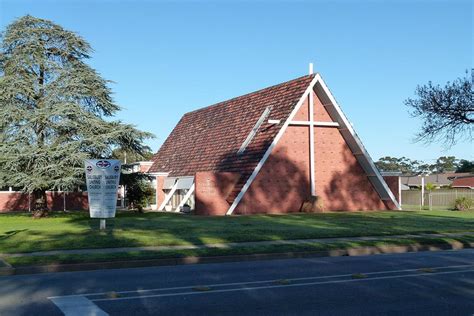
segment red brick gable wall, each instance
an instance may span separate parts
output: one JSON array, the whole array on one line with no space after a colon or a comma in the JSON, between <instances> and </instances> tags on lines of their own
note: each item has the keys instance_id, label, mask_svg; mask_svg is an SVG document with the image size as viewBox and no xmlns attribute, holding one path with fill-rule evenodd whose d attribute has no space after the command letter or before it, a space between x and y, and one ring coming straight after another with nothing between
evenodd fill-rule
<instances>
[{"instance_id":1,"label":"red brick gable wall","mask_svg":"<svg viewBox=\"0 0 474 316\"><path fill-rule=\"evenodd\" d=\"M310 194L309 173L309 130L307 127L293 126L289 126L248 190L235 210L235 214L272 213L286 213L299 211L304 201L309 198Z\"/></svg>"},{"instance_id":2,"label":"red brick gable wall","mask_svg":"<svg viewBox=\"0 0 474 316\"><path fill-rule=\"evenodd\" d=\"M270 213L281 213L296 212L300 210L303 203L310 199L309 154L309 126L289 126L281 138L245 195L235 210L235 214ZM347 211L388 209L380 198L341 135L337 128L325 127L316 127L314 131L315 155L315 177L316 193L319 198L318 202L322 209L329 211L345 210ZM332 121L332 120L315 94L314 119L318 121ZM308 120L308 99L295 116L294 120Z\"/></svg>"}]
</instances>

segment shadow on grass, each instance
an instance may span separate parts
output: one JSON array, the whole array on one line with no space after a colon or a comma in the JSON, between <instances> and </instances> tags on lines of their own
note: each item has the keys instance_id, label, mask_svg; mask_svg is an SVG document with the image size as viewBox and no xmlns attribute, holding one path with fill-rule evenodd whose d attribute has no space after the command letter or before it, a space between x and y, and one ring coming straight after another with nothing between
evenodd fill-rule
<instances>
[{"instance_id":1,"label":"shadow on grass","mask_svg":"<svg viewBox=\"0 0 474 316\"><path fill-rule=\"evenodd\" d=\"M260 215L229 217L209 217L175 214L153 213L138 214L118 213L116 218L107 220L107 231L98 231L99 219L89 219L87 213L54 213L50 218L38 220L22 215L0 215L0 234L4 235L9 233L8 238L0 239L0 252L25 252L64 249L99 248L121 247L204 244L253 241L366 236L383 236L409 234L455 232L472 231L474 226L474 213L438 211L436 212L364 212L278 215Z\"/></svg>"}]
</instances>

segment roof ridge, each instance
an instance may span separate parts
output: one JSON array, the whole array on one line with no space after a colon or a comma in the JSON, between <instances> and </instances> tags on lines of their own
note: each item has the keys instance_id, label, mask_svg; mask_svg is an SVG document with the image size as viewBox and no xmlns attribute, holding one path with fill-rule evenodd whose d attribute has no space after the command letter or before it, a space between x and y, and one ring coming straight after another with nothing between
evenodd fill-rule
<instances>
[{"instance_id":1,"label":"roof ridge","mask_svg":"<svg viewBox=\"0 0 474 316\"><path fill-rule=\"evenodd\" d=\"M224 103L227 103L234 100L250 96L251 95L260 93L266 90L268 90L276 88L276 87L285 85L302 79L307 77L311 78L315 77L317 73L313 73L315 74L306 75L295 78L287 81L263 88L254 91L238 96L225 100L200 108L184 113L183 117L189 114L201 111L220 105Z\"/></svg>"}]
</instances>

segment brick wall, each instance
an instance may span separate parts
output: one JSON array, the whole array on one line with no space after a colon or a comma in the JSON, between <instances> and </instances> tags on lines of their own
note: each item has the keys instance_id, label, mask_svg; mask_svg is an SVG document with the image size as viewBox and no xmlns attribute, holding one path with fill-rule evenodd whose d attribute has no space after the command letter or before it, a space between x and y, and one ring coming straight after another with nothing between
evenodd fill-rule
<instances>
[{"instance_id":1,"label":"brick wall","mask_svg":"<svg viewBox=\"0 0 474 316\"><path fill-rule=\"evenodd\" d=\"M157 176L156 179L156 200L157 208L159 208L165 198L165 194L163 190L164 182L166 176Z\"/></svg>"},{"instance_id":2,"label":"brick wall","mask_svg":"<svg viewBox=\"0 0 474 316\"><path fill-rule=\"evenodd\" d=\"M309 169L309 126L289 126L254 181L235 211L236 214L271 213L284 213L300 211L302 204L311 199ZM342 210L348 211L363 210L380 210L392 208L392 206L384 204L344 140L337 128L325 127L315 127L314 132L315 164L315 185L318 204L321 210L333 211ZM315 105L315 112L314 119L318 121L332 121L316 95L314 95ZM293 119L298 120L308 120L308 108L309 104L307 99Z\"/></svg>"},{"instance_id":3,"label":"brick wall","mask_svg":"<svg viewBox=\"0 0 474 316\"><path fill-rule=\"evenodd\" d=\"M389 188L391 190L395 197L397 201L400 201L400 197L399 195L400 191L399 185L400 187L400 183L399 181L400 177L398 176L383 176L383 177ZM394 208L395 206L391 207Z\"/></svg>"},{"instance_id":4,"label":"brick wall","mask_svg":"<svg viewBox=\"0 0 474 316\"><path fill-rule=\"evenodd\" d=\"M29 211L29 201L33 207L33 199L29 200L28 194L19 192L0 192L0 212L25 211ZM65 201L67 210L87 210L88 208L87 192L67 192ZM49 210L64 210L64 199L63 192L47 192L47 205Z\"/></svg>"},{"instance_id":5,"label":"brick wall","mask_svg":"<svg viewBox=\"0 0 474 316\"><path fill-rule=\"evenodd\" d=\"M199 215L225 215L226 212L230 205L226 200L240 177L239 173L223 172L218 173L208 172L198 172L195 176L195 213Z\"/></svg>"}]
</instances>

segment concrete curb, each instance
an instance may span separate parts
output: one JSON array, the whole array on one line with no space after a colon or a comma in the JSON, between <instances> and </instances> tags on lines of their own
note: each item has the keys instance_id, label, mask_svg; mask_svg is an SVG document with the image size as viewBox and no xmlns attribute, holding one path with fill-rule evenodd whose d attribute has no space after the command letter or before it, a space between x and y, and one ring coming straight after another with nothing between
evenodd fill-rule
<instances>
[{"instance_id":1,"label":"concrete curb","mask_svg":"<svg viewBox=\"0 0 474 316\"><path fill-rule=\"evenodd\" d=\"M394 245L361 247L323 251L293 252L258 254L205 257L195 257L173 258L121 261L104 262L69 264L55 264L40 266L35 266L13 267L6 263L7 267L0 268L0 275L11 275L62 272L82 271L106 269L113 269L134 268L158 266L169 266L189 264L222 263L229 262L250 261L301 258L322 257L355 256L402 253L426 251L456 250L474 248L474 243L468 243L454 242L450 244L435 244L423 245L415 244L402 246Z\"/></svg>"}]
</instances>

